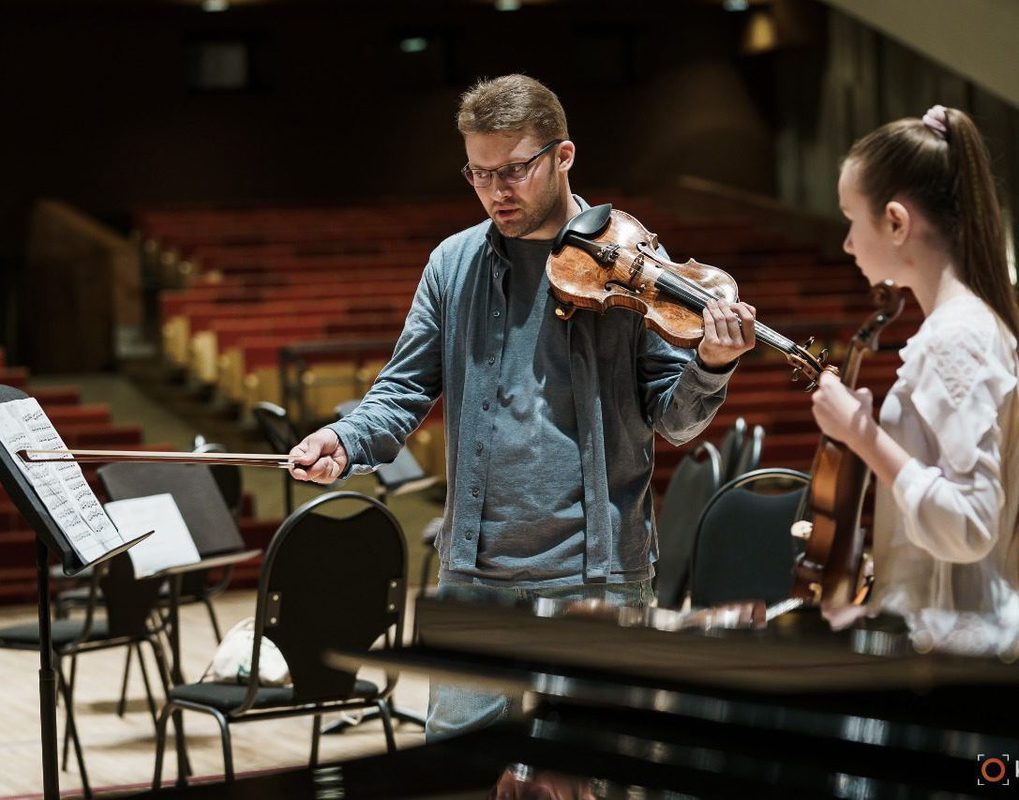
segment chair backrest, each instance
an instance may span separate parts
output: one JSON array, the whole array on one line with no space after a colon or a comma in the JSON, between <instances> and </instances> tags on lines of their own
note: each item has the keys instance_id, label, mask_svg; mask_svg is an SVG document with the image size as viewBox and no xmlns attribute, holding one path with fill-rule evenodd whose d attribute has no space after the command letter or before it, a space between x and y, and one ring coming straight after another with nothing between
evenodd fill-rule
<instances>
[{"instance_id":1,"label":"chair backrest","mask_svg":"<svg viewBox=\"0 0 1019 800\"><path fill-rule=\"evenodd\" d=\"M296 703L345 697L350 691L356 676L333 669L323 663L323 654L330 649L365 650L382 637L388 645L402 642L406 584L406 544L401 526L389 510L377 500L355 492L341 491L323 495L301 506L283 522L270 543L262 566L256 609L256 633L269 637L283 653L291 672Z\"/></svg>"},{"instance_id":2,"label":"chair backrest","mask_svg":"<svg viewBox=\"0 0 1019 800\"><path fill-rule=\"evenodd\" d=\"M252 409L252 413L260 430L274 452L281 454L288 454L292 448L299 443L301 439L286 410L279 405L266 401L260 401Z\"/></svg>"},{"instance_id":3,"label":"chair backrest","mask_svg":"<svg viewBox=\"0 0 1019 800\"><path fill-rule=\"evenodd\" d=\"M284 408L268 401L262 401L255 404L252 413L259 428L272 449L277 454L286 455L300 442L301 438ZM288 516L293 510L293 481L287 472L281 470L283 483L283 500L285 512Z\"/></svg>"},{"instance_id":4,"label":"chair backrest","mask_svg":"<svg viewBox=\"0 0 1019 800\"><path fill-rule=\"evenodd\" d=\"M738 417L722 437L717 447L721 461L721 474L723 483L728 482L733 477L732 473L735 468L746 437L747 425L744 418Z\"/></svg>"},{"instance_id":5,"label":"chair backrest","mask_svg":"<svg viewBox=\"0 0 1019 800\"><path fill-rule=\"evenodd\" d=\"M238 464L210 464L209 468L227 507L235 519L239 518L241 505L243 497L243 485L241 469ZM224 445L203 440L199 441L197 436L193 453L224 453L229 451Z\"/></svg>"},{"instance_id":6,"label":"chair backrest","mask_svg":"<svg viewBox=\"0 0 1019 800\"><path fill-rule=\"evenodd\" d=\"M697 531L692 563L691 586L691 603L698 607L748 600L762 600L769 604L788 597L793 583L793 568L800 540L791 536L790 527L797 518L810 477L805 473L790 468L757 469L722 486L709 501L702 514Z\"/></svg>"},{"instance_id":7,"label":"chair backrest","mask_svg":"<svg viewBox=\"0 0 1019 800\"><path fill-rule=\"evenodd\" d=\"M656 516L659 546L655 585L659 606L673 608L681 605L688 587L691 558L698 521L705 505L721 484L720 459L717 449L711 443L703 442L693 451L684 456L674 470L663 498L660 513Z\"/></svg>"},{"instance_id":8,"label":"chair backrest","mask_svg":"<svg viewBox=\"0 0 1019 800\"><path fill-rule=\"evenodd\" d=\"M122 637L141 638L148 632L147 621L158 601L162 579L158 578L136 579L133 565L129 553L125 552L110 559L108 563L99 567L102 571L99 581L105 608L109 639Z\"/></svg>"},{"instance_id":9,"label":"chair backrest","mask_svg":"<svg viewBox=\"0 0 1019 800\"><path fill-rule=\"evenodd\" d=\"M732 480L758 468L763 447L764 429L761 425L754 425L749 435L744 438L742 445L729 471L728 480Z\"/></svg>"},{"instance_id":10,"label":"chair backrest","mask_svg":"<svg viewBox=\"0 0 1019 800\"><path fill-rule=\"evenodd\" d=\"M110 500L119 500L168 493L172 495L201 556L206 557L242 550L246 544L208 466L201 464L116 462L99 467L98 475Z\"/></svg>"}]
</instances>

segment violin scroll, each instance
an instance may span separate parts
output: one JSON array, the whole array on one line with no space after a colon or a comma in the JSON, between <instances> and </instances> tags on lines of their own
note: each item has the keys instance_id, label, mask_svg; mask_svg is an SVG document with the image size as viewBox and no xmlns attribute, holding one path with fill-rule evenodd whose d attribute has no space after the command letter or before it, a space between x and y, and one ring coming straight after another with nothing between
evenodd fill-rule
<instances>
[{"instance_id":1,"label":"violin scroll","mask_svg":"<svg viewBox=\"0 0 1019 800\"><path fill-rule=\"evenodd\" d=\"M893 281L885 280L871 287L870 296L877 309L856 334L853 340L867 345L871 351L877 352L880 332L892 321L899 316L904 306L905 298L900 288Z\"/></svg>"}]
</instances>

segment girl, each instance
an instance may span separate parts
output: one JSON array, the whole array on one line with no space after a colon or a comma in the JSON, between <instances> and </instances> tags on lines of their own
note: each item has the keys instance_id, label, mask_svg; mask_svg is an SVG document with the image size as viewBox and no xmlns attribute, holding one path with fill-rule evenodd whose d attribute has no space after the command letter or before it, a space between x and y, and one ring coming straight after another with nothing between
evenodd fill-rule
<instances>
[{"instance_id":1,"label":"girl","mask_svg":"<svg viewBox=\"0 0 1019 800\"><path fill-rule=\"evenodd\" d=\"M883 126L854 144L843 165L838 186L840 206L851 225L843 246L872 284L887 279L912 290L926 319L900 352L903 363L875 423L868 390L848 391L834 376L825 375L813 399L813 415L824 434L843 442L868 464L879 481L874 534L875 587L869 611L892 611L907 617L915 647L1013 658L1019 654L1019 414L1017 335L1019 331L1019 305L1009 280L1000 211L983 142L970 117L958 110L935 106L921 119L903 119ZM858 612L828 609L833 625L847 624Z\"/></svg>"}]
</instances>

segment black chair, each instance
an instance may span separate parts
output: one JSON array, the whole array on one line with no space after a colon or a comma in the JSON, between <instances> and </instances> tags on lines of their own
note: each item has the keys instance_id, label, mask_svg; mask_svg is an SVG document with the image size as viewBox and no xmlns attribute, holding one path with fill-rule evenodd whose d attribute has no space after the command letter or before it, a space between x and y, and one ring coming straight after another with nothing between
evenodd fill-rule
<instances>
[{"instance_id":1,"label":"black chair","mask_svg":"<svg viewBox=\"0 0 1019 800\"><path fill-rule=\"evenodd\" d=\"M91 796L84 759L73 711L74 670L68 679L62 667L64 658L72 658L72 665L78 655L118 647L137 648L140 656L140 645L145 642L151 647L164 691L169 687L169 670L160 638L162 629L153 612L158 599L161 580L157 578L136 579L129 553L122 553L95 570L89 585L89 600L83 616L70 619L58 619L53 622L52 631L59 686L66 712L65 743L65 769L67 736L73 741L85 796ZM39 627L37 621L0 629L0 648L38 650L40 646ZM157 720L156 709L146 675L146 690L154 725Z\"/></svg>"},{"instance_id":2,"label":"black chair","mask_svg":"<svg viewBox=\"0 0 1019 800\"><path fill-rule=\"evenodd\" d=\"M233 517L239 520L244 491L243 486L242 474L239 464L210 464L209 468L227 507ZM195 436L192 453L223 453L228 452L227 448L221 444L207 441L201 434Z\"/></svg>"},{"instance_id":3,"label":"black chair","mask_svg":"<svg viewBox=\"0 0 1019 800\"><path fill-rule=\"evenodd\" d=\"M286 456L302 439L285 409L279 405L266 401L255 403L252 413L258 427L274 453ZM287 471L282 470L284 506L285 512L289 517L293 510L293 480Z\"/></svg>"},{"instance_id":4,"label":"black chair","mask_svg":"<svg viewBox=\"0 0 1019 800\"><path fill-rule=\"evenodd\" d=\"M310 763L317 764L322 713L378 708L389 751L396 749L387 700L395 687L395 677L388 676L384 687L325 666L323 654L330 649L367 650L380 639L387 648L402 645L406 584L406 545L400 523L380 501L351 491L324 494L300 507L282 523L269 545L262 565L256 602L250 678L244 685L194 683L172 687L158 723L154 788L160 788L167 722L173 712L187 710L211 714L220 726L226 781L234 780L230 724L304 714L314 714ZM261 687L257 679L261 636L268 636L282 653L291 671L292 687ZM185 746L178 729L178 783L187 772L180 766Z\"/></svg>"},{"instance_id":5,"label":"black chair","mask_svg":"<svg viewBox=\"0 0 1019 800\"><path fill-rule=\"evenodd\" d=\"M754 425L750 432L749 436L744 437L741 447L729 471L728 480L732 480L754 470L759 467L763 448L764 428L760 425Z\"/></svg>"},{"instance_id":6,"label":"black chair","mask_svg":"<svg viewBox=\"0 0 1019 800\"><path fill-rule=\"evenodd\" d=\"M734 472L741 454L747 434L747 424L744 418L738 417L725 433L717 446L720 457L721 479L723 483L727 483L735 476Z\"/></svg>"},{"instance_id":7,"label":"black chair","mask_svg":"<svg viewBox=\"0 0 1019 800\"><path fill-rule=\"evenodd\" d=\"M675 468L663 498L660 512L657 516L659 558L656 564L655 588L659 607L677 608L682 605L688 590L691 558L698 524L702 511L721 484L721 466L718 451L711 443L703 442L692 452L686 454Z\"/></svg>"},{"instance_id":8,"label":"black chair","mask_svg":"<svg viewBox=\"0 0 1019 800\"><path fill-rule=\"evenodd\" d=\"M712 606L732 602L762 600L769 604L788 598L792 587L795 558L802 549L802 540L791 535L790 526L797 519L810 478L803 472L782 467L752 471L722 486L709 501L702 514L697 531L692 562L691 602L694 607Z\"/></svg>"}]
</instances>

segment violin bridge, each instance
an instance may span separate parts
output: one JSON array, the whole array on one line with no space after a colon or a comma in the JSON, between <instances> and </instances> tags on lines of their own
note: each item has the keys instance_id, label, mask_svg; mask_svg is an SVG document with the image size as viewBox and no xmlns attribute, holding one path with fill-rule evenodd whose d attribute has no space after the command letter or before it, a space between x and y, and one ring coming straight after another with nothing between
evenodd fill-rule
<instances>
[{"instance_id":1,"label":"violin bridge","mask_svg":"<svg viewBox=\"0 0 1019 800\"><path fill-rule=\"evenodd\" d=\"M634 291L640 291L637 287L637 283L643 271L645 258L643 254L638 254L633 260L630 265L629 273L629 288Z\"/></svg>"}]
</instances>

